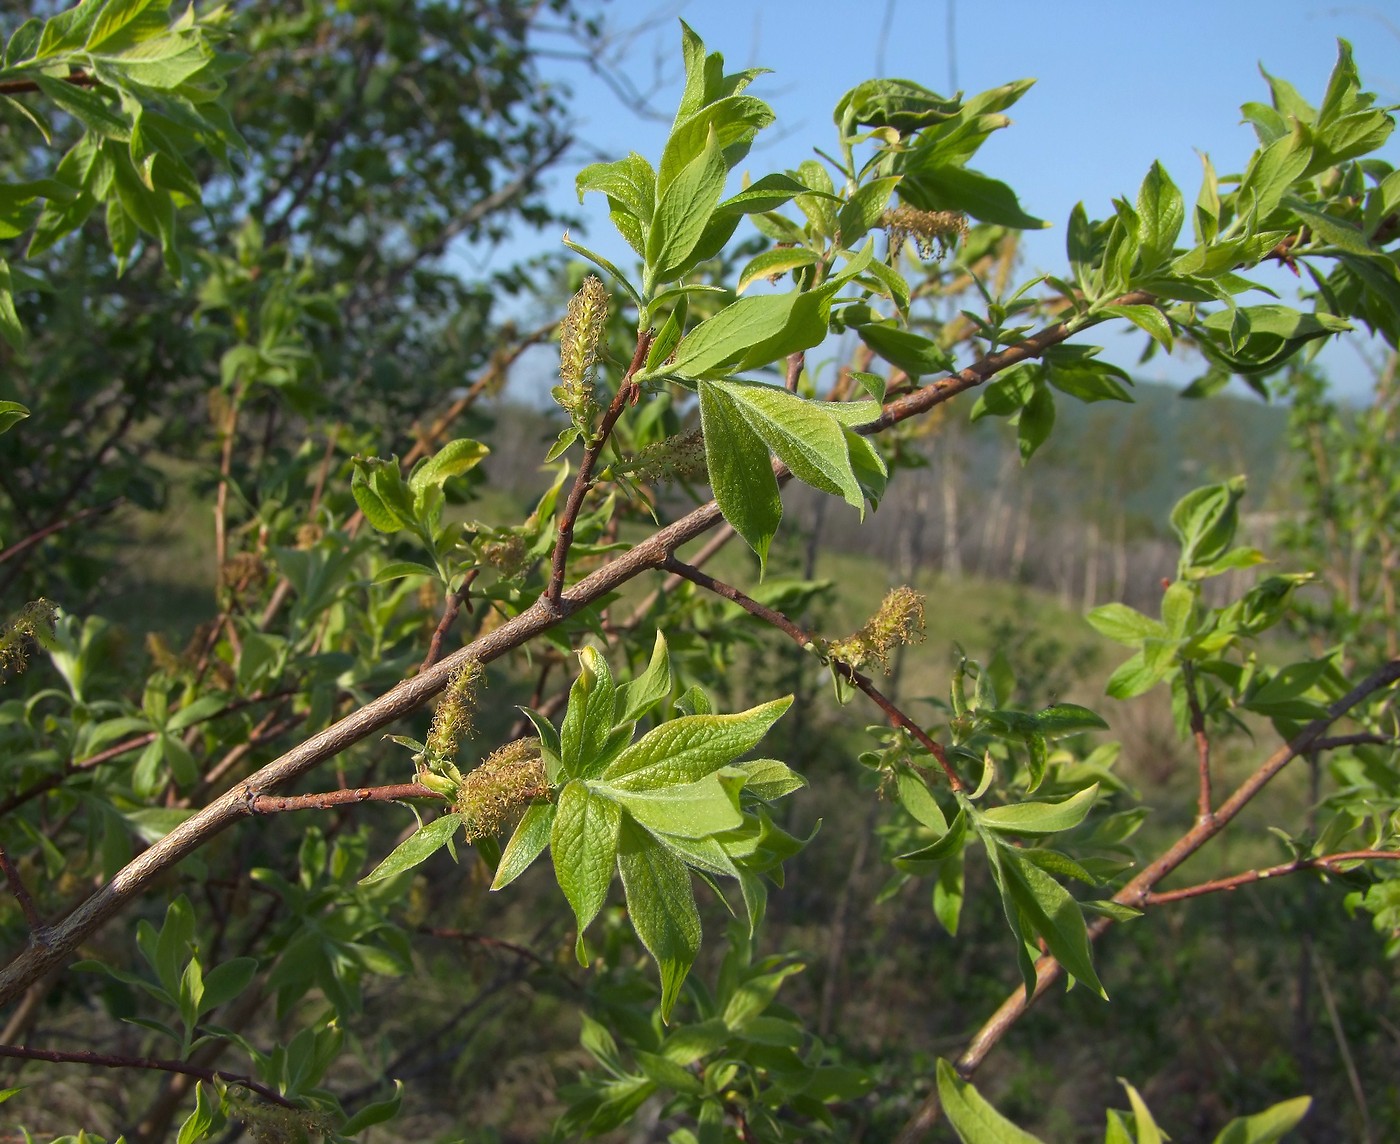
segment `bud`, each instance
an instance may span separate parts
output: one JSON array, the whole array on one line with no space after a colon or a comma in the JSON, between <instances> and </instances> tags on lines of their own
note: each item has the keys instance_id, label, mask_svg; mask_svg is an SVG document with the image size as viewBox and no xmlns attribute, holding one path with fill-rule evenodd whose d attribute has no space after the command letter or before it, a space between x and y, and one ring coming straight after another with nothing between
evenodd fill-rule
<instances>
[{"instance_id":1,"label":"bud","mask_svg":"<svg viewBox=\"0 0 1400 1144\"><path fill-rule=\"evenodd\" d=\"M598 351L606 322L609 297L600 279L594 275L588 275L580 289L571 299L561 329L561 384L553 392L554 397L576 423L588 420L592 407L593 375L598 359Z\"/></svg>"},{"instance_id":2,"label":"bud","mask_svg":"<svg viewBox=\"0 0 1400 1144\"><path fill-rule=\"evenodd\" d=\"M966 216L957 211L926 211L907 206L901 206L882 214L879 224L886 232L889 238L891 257L897 257L905 241L912 239L915 243L921 258L927 262L936 256L941 259L955 239L965 238L968 228Z\"/></svg>"},{"instance_id":3,"label":"bud","mask_svg":"<svg viewBox=\"0 0 1400 1144\"><path fill-rule=\"evenodd\" d=\"M872 660L878 663L882 671L889 673L891 653L897 646L919 642L924 638L924 597L909 586L902 586L889 591L878 611L859 631L844 639L831 642L827 649L829 655L853 668L859 668Z\"/></svg>"}]
</instances>

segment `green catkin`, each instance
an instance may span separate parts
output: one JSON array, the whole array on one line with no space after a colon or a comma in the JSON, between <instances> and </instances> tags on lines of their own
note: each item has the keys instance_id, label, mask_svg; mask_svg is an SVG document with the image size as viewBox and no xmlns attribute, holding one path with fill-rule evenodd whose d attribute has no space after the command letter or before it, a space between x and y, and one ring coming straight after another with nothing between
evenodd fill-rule
<instances>
[{"instance_id":1,"label":"green catkin","mask_svg":"<svg viewBox=\"0 0 1400 1144\"><path fill-rule=\"evenodd\" d=\"M437 771L446 764L451 764L456 756L461 735L470 732L472 711L475 704L477 686L483 675L483 668L479 661L470 658L451 676L439 702L425 744L425 762L429 770Z\"/></svg>"},{"instance_id":2,"label":"green catkin","mask_svg":"<svg viewBox=\"0 0 1400 1144\"><path fill-rule=\"evenodd\" d=\"M923 641L925 625L925 598L909 586L902 586L891 590L884 599L878 611L859 631L848 637L827 644L827 651L834 658L857 669L872 661L877 662L883 672L889 673L891 654L896 647Z\"/></svg>"},{"instance_id":3,"label":"green catkin","mask_svg":"<svg viewBox=\"0 0 1400 1144\"><path fill-rule=\"evenodd\" d=\"M579 290L571 299L561 329L561 347L560 384L553 392L554 397L577 424L587 421L593 409L593 376L599 357L599 348L607 319L609 297L600 279L594 275L588 275Z\"/></svg>"},{"instance_id":4,"label":"green catkin","mask_svg":"<svg viewBox=\"0 0 1400 1144\"><path fill-rule=\"evenodd\" d=\"M464 819L468 841L472 841L499 833L521 808L534 799L546 797L550 791L538 738L523 738L504 745L466 775L458 790L455 809Z\"/></svg>"}]
</instances>

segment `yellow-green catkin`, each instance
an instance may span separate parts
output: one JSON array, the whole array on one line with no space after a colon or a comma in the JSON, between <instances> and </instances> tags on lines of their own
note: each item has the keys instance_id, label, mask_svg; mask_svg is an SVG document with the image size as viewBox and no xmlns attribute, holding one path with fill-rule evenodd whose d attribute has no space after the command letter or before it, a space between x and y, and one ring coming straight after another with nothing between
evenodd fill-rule
<instances>
[{"instance_id":1,"label":"yellow-green catkin","mask_svg":"<svg viewBox=\"0 0 1400 1144\"><path fill-rule=\"evenodd\" d=\"M637 455L614 467L616 472L628 474L639 481L651 483L704 478L707 472L704 441L701 430L695 429L646 446Z\"/></svg>"},{"instance_id":2,"label":"yellow-green catkin","mask_svg":"<svg viewBox=\"0 0 1400 1144\"><path fill-rule=\"evenodd\" d=\"M425 744L426 749L424 763L429 770L439 773L454 762L461 736L470 731L472 710L475 704L477 686L484 674L482 666L477 660L469 659L451 677L439 701Z\"/></svg>"},{"instance_id":3,"label":"yellow-green catkin","mask_svg":"<svg viewBox=\"0 0 1400 1144\"><path fill-rule=\"evenodd\" d=\"M575 423L582 425L588 421L593 411L593 376L599 357L599 348L607 319L608 295L600 279L594 275L588 275L579 290L571 299L561 329L561 346L560 385L553 390L554 397Z\"/></svg>"},{"instance_id":4,"label":"yellow-green catkin","mask_svg":"<svg viewBox=\"0 0 1400 1144\"><path fill-rule=\"evenodd\" d=\"M859 631L848 637L829 643L826 651L834 658L853 668L859 668L872 661L877 662L883 672L889 673L891 654L896 647L923 641L925 626L925 598L909 586L893 588L886 596L878 611Z\"/></svg>"},{"instance_id":5,"label":"yellow-green catkin","mask_svg":"<svg viewBox=\"0 0 1400 1144\"><path fill-rule=\"evenodd\" d=\"M33 645L46 643L52 636L56 619L56 606L48 600L40 598L25 605L18 615L0 630L0 683L25 669Z\"/></svg>"},{"instance_id":6,"label":"yellow-green catkin","mask_svg":"<svg viewBox=\"0 0 1400 1144\"><path fill-rule=\"evenodd\" d=\"M549 789L546 771L537 737L516 740L501 747L465 776L458 790L455 809L464 819L468 839L472 841L499 833L530 801L548 796Z\"/></svg>"},{"instance_id":7,"label":"yellow-green catkin","mask_svg":"<svg viewBox=\"0 0 1400 1144\"><path fill-rule=\"evenodd\" d=\"M906 205L884 212L879 223L889 237L891 255L897 257L905 242L913 240L921 258L926 261L936 257L941 259L954 242L967 236L968 226L966 216L957 211L924 211Z\"/></svg>"}]
</instances>

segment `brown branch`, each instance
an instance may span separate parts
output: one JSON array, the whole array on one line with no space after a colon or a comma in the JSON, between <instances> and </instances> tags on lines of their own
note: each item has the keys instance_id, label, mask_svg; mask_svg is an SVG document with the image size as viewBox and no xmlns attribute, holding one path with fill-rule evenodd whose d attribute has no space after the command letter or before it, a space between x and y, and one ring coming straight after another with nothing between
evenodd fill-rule
<instances>
[{"instance_id":1,"label":"brown branch","mask_svg":"<svg viewBox=\"0 0 1400 1144\"><path fill-rule=\"evenodd\" d=\"M443 643L447 633L451 628L468 596L470 586L480 574L480 567L474 567L467 572L460 587L448 594L444 604L443 613L431 639L428 651L420 667L420 672L429 669L441 656ZM467 609L470 614L471 606L467 603Z\"/></svg>"},{"instance_id":2,"label":"brown branch","mask_svg":"<svg viewBox=\"0 0 1400 1144\"><path fill-rule=\"evenodd\" d=\"M596 436L587 444L574 482L559 519L558 534L553 554L550 579L544 598L552 606L558 606L562 594L568 554L573 538L575 525L585 497L592 486L592 474L598 458L625 407L636 400L637 390L631 379L642 368L653 340L652 331L639 331L633 357L619 385L617 392L601 420Z\"/></svg>"},{"instance_id":3,"label":"brown branch","mask_svg":"<svg viewBox=\"0 0 1400 1144\"><path fill-rule=\"evenodd\" d=\"M442 800L443 796L416 782L375 787L353 788L295 796L277 796L258 794L250 796L247 801L248 812L252 814L266 814L313 809L322 810L368 802L394 802L421 798Z\"/></svg>"},{"instance_id":4,"label":"brown branch","mask_svg":"<svg viewBox=\"0 0 1400 1144\"><path fill-rule=\"evenodd\" d=\"M0 83L0 96L11 96L38 92L40 88L36 81L28 80L12 80ZM80 71L76 71L67 76L61 77L62 81L78 87L91 87L98 86L100 81L90 74Z\"/></svg>"},{"instance_id":5,"label":"brown branch","mask_svg":"<svg viewBox=\"0 0 1400 1144\"><path fill-rule=\"evenodd\" d=\"M1231 892L1243 886L1303 871L1320 870L1330 873L1338 873L1337 866L1345 862L1372 860L1400 860L1400 851L1374 850L1358 850L1300 859L1266 868L1252 870L1173 890L1147 893L1140 899L1143 906L1155 906L1220 892Z\"/></svg>"},{"instance_id":6,"label":"brown branch","mask_svg":"<svg viewBox=\"0 0 1400 1144\"><path fill-rule=\"evenodd\" d=\"M0 551L0 563L4 563L13 557L19 555L56 533L62 531L91 517L104 514L113 510L125 502L126 498L119 496L101 504L83 509L66 518L49 524Z\"/></svg>"},{"instance_id":7,"label":"brown branch","mask_svg":"<svg viewBox=\"0 0 1400 1144\"><path fill-rule=\"evenodd\" d=\"M87 936L139 896L166 870L248 815L249 799L300 777L315 767L422 706L443 689L452 674L470 658L486 664L537 637L564 619L644 572L661 567L673 551L718 525L724 519L714 500L693 510L579 581L552 603L542 596L530 607L418 675L413 676L266 764L246 780L182 822L140 854L50 930L48 946L21 950L0 972L0 1005L8 1004L36 980L63 963ZM860 430L867 434L923 413L1009 367L1067 339L1073 331L1062 322L965 369L886 405L880 418ZM1114 300L1118 304L1152 301L1149 295L1133 293Z\"/></svg>"},{"instance_id":8,"label":"brown branch","mask_svg":"<svg viewBox=\"0 0 1400 1144\"><path fill-rule=\"evenodd\" d=\"M777 628L806 651L820 646L818 638L807 632L781 613L753 599L734 586L718 580L672 556L665 561L664 568L736 604L752 615ZM843 677L863 692L883 711L891 725L908 731L938 762L954 791L963 791L964 785L952 767L942 746L932 739L917 722L907 715L877 688L869 678L841 660L830 658L831 662Z\"/></svg>"},{"instance_id":9,"label":"brown branch","mask_svg":"<svg viewBox=\"0 0 1400 1144\"><path fill-rule=\"evenodd\" d=\"M1396 737L1372 732L1360 732L1351 734L1321 738L1313 743L1311 750L1319 752L1361 745L1372 745L1387 746L1396 744Z\"/></svg>"},{"instance_id":10,"label":"brown branch","mask_svg":"<svg viewBox=\"0 0 1400 1144\"><path fill-rule=\"evenodd\" d=\"M553 973L558 973L558 966L526 947L513 942L478 933L448 928L422 925L418 927L418 932L427 936L458 942L464 944L473 944L506 951L521 959L530 961ZM566 980L570 980L566 975L560 974Z\"/></svg>"},{"instance_id":11,"label":"brown branch","mask_svg":"<svg viewBox=\"0 0 1400 1144\"><path fill-rule=\"evenodd\" d=\"M17 868L3 847L0 847L0 865L10 890L19 905L31 932L31 940L42 941L46 927L34 904L33 900Z\"/></svg>"},{"instance_id":12,"label":"brown branch","mask_svg":"<svg viewBox=\"0 0 1400 1144\"><path fill-rule=\"evenodd\" d=\"M790 392L796 393L802 370L805 364L805 351L798 351L788 356L786 366L785 388Z\"/></svg>"},{"instance_id":13,"label":"brown branch","mask_svg":"<svg viewBox=\"0 0 1400 1144\"><path fill-rule=\"evenodd\" d=\"M128 1068L189 1075L211 1083L216 1080L246 1088L267 1100L284 1107L295 1108L300 1107L272 1089L246 1076L225 1071L201 1068L178 1060L124 1057L82 1050L76 1051L45 1050L23 1046L0 1045L0 1057L23 1060L34 1060L52 1063L68 1063L110 1068Z\"/></svg>"}]
</instances>

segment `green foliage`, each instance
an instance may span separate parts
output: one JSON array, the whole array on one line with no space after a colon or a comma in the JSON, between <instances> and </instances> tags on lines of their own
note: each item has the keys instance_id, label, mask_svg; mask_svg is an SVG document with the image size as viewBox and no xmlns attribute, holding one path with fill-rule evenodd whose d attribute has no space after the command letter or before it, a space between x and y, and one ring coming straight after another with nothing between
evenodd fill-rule
<instances>
[{"instance_id":1,"label":"green foliage","mask_svg":"<svg viewBox=\"0 0 1400 1144\"><path fill-rule=\"evenodd\" d=\"M685 85L662 151L587 166L576 189L602 194L635 262L619 267L566 240L608 280L554 265L473 287L440 263L450 244L547 220L534 180L564 147L554 96L534 86L530 42L541 6L355 3L172 16L159 2L93 0L13 32L0 71L5 114L24 128L0 167L0 237L29 239L22 264L0 263L5 581L23 592L0 637L5 909L5 1000L61 975L55 1003L124 1027L132 1068L167 1054L203 1071L185 1103L149 1095L149 1138L212 1139L236 1120L261 1139L350 1138L397 1115L419 1051L464 1059L452 1081L409 1089L458 1112L474 1104L470 1043L542 1054L575 1010L592 1067L556 1097L533 1091L520 1116L557 1112L556 1136L603 1135L653 1113L677 1144L893 1137L922 1091L965 1141L1031 1139L966 1079L1033 996L1061 974L1086 988L1057 1003L1090 1030L1100 1001L1161 1008L1155 981L1112 978L1092 952L1098 934L1171 901L1291 874L1337 881L1396 953L1395 615L1393 378L1367 414L1348 422L1305 365L1329 338L1365 329L1396 345L1396 173L1374 154L1394 124L1361 88L1346 45L1318 108L1270 76L1271 104L1244 108L1261 144L1237 178L1205 174L1193 207L1159 162L1105 220L1071 213L1065 275L1013 281L1016 230L1041 227L1012 188L969 165L1030 81L948 99L909 80L870 80L841 97L833 147L789 171L739 172L774 113L687 25L680 26ZM922 456L913 440L936 407L980 385L969 416L1011 421L1023 465L1055 438L1060 401L1131 403L1133 378L1078 336L1108 321L1141 330L1151 351L1198 348L1209 367L1189 396L1207 396L1233 374L1268 396L1285 367L1307 469L1288 541L1307 567L1257 570L1242 477L1192 490L1170 512L1177 567L1156 601L1106 603L1087 622L1131 653L1108 677L1102 713L1061 696L1064 680L1006 638L982 660L955 648L944 702L898 696L925 597L898 587L853 636L832 638L825 608L885 589L856 575L794 578L779 531L789 477L864 514ZM159 500L169 485L214 520L194 639L161 616L144 650L98 609L112 557L99 515ZM549 486L514 523L487 479L517 452L473 406L542 337L490 327L491 299L523 284L563 317ZM1134 787L1144 762L1097 736L1161 683L1194 760L1196 799L1183 834ZM1158 885L1226 828L1256 863L1242 811L1296 754L1328 752L1314 795L1291 788L1260 802L1285 861L1168 892ZM987 1022L956 1065L918 1046L866 1041L839 1009L844 972L876 974L893 1009L944 1008L957 1040ZM751 590L712 578L677 553L723 519L759 559ZM823 717L811 698L828 672L843 702L864 693L889 721L862 736ZM1308 1111L1304 1097L1225 1124L1217 1142L1278 1140ZM1165 1139L1138 1091L1125 1083L1130 1110L1108 1112L1106 1144ZM1261 303L1247 275L1267 260L1308 270L1309 294ZM763 955L776 931L824 958L806 986L807 954ZM1275 1076L1229 1104L1256 1108L1297 1086ZM871 831L887 868L878 903L865 902ZM722 960L703 943L707 921L734 913ZM774 924L767 907L790 865L804 874ZM788 829L830 811L821 847ZM489 976L461 948L515 958ZM906 909L897 896L922 880L931 910ZM61 965L81 945L95 989ZM1249 777L1224 799L1212 784L1239 769ZM546 6L582 36L591 32L563 3ZM861 672L873 662L892 675L887 695ZM98 926L124 912L133 943ZM112 389L89 377L92 356L105 357ZM1321 583L1334 593L1325 608L1299 603ZM813 896L836 915L819 931Z\"/></svg>"}]
</instances>

